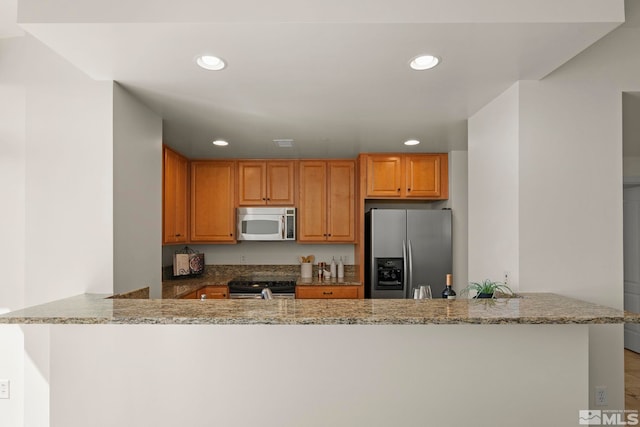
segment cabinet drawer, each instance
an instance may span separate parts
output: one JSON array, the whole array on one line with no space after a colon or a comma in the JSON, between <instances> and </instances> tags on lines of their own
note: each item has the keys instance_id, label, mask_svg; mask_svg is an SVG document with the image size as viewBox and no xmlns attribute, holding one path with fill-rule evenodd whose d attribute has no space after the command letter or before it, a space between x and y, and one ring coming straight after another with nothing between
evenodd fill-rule
<instances>
[{"instance_id":1,"label":"cabinet drawer","mask_svg":"<svg viewBox=\"0 0 640 427\"><path fill-rule=\"evenodd\" d=\"M198 290L197 297L199 299L204 295L206 295L206 299L227 299L229 296L228 287L223 285L218 286L210 285Z\"/></svg>"},{"instance_id":2,"label":"cabinet drawer","mask_svg":"<svg viewBox=\"0 0 640 427\"><path fill-rule=\"evenodd\" d=\"M354 299L358 298L358 294L359 286L296 286L296 298L301 299Z\"/></svg>"}]
</instances>

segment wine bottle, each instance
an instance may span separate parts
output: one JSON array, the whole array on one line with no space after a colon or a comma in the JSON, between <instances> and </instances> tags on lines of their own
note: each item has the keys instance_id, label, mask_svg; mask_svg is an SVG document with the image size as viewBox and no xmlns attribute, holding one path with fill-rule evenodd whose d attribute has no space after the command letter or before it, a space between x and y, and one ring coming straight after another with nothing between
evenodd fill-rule
<instances>
[{"instance_id":1,"label":"wine bottle","mask_svg":"<svg viewBox=\"0 0 640 427\"><path fill-rule=\"evenodd\" d=\"M456 294L452 287L452 274L447 274L446 277L446 286L442 293L442 298L447 299L456 299Z\"/></svg>"}]
</instances>

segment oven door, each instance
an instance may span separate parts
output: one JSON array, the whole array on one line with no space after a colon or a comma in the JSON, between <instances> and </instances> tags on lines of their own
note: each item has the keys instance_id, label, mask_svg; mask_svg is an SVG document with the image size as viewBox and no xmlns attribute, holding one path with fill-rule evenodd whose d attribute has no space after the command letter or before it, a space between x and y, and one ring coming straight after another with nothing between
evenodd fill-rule
<instances>
[{"instance_id":1,"label":"oven door","mask_svg":"<svg viewBox=\"0 0 640 427\"><path fill-rule=\"evenodd\" d=\"M238 240L270 241L285 240L284 225L284 215L271 215L249 214L238 215L238 230L237 234Z\"/></svg>"},{"instance_id":2,"label":"oven door","mask_svg":"<svg viewBox=\"0 0 640 427\"><path fill-rule=\"evenodd\" d=\"M262 299L261 293L230 293L230 299ZM295 293L273 293L273 299L295 299Z\"/></svg>"}]
</instances>

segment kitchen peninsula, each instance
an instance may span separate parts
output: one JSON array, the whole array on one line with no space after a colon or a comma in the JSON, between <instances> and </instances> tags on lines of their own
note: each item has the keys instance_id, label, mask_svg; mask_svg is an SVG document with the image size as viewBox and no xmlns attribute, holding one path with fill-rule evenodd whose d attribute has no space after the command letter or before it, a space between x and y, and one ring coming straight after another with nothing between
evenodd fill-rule
<instances>
[{"instance_id":1,"label":"kitchen peninsula","mask_svg":"<svg viewBox=\"0 0 640 427\"><path fill-rule=\"evenodd\" d=\"M50 329L51 362L60 374L50 379L52 407L74 409L52 413L52 425L81 426L90 418L94 426L131 425L176 425L277 426L489 425L576 425L578 410L588 408L589 324L623 324L624 312L553 294L526 294L519 298L491 300L221 300L106 300L104 295L82 295L2 315L0 323L36 324ZM104 408L136 407L123 418L120 411L105 411ZM86 381L95 385L90 396L83 392Z\"/></svg>"}]
</instances>

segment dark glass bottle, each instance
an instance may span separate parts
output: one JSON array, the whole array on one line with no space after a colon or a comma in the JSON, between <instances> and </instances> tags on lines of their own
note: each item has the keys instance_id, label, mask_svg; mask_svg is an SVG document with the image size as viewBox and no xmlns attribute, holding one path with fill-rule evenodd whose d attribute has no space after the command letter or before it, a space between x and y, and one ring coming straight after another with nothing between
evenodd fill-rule
<instances>
[{"instance_id":1,"label":"dark glass bottle","mask_svg":"<svg viewBox=\"0 0 640 427\"><path fill-rule=\"evenodd\" d=\"M442 293L442 298L447 299L456 299L456 294L452 287L452 274L447 274L446 277L446 286Z\"/></svg>"}]
</instances>

